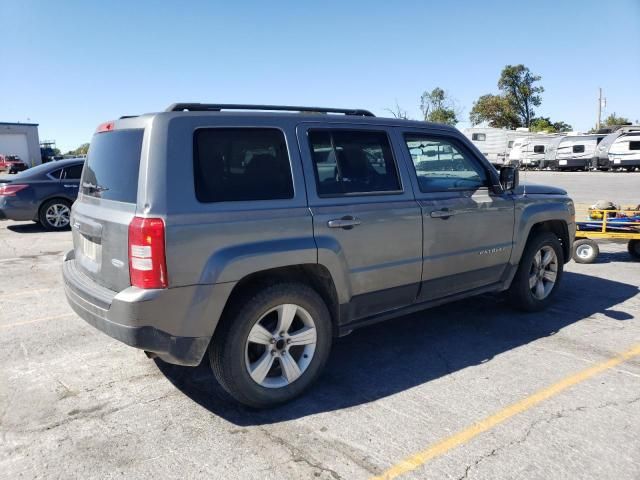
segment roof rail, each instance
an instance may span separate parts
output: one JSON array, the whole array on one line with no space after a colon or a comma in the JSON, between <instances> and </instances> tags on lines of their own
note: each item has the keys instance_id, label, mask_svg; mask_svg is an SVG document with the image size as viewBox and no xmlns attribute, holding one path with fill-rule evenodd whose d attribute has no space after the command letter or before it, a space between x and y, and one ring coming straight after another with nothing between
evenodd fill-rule
<instances>
[{"instance_id":1,"label":"roof rail","mask_svg":"<svg viewBox=\"0 0 640 480\"><path fill-rule=\"evenodd\" d=\"M169 112L186 111L208 111L235 110L251 110L274 111L304 112L319 113L339 113L347 115L375 117L375 115L368 110L360 109L348 109L315 107L294 106L280 105L262 105L240 104L214 104L192 103L174 103L168 107L165 111Z\"/></svg>"}]
</instances>

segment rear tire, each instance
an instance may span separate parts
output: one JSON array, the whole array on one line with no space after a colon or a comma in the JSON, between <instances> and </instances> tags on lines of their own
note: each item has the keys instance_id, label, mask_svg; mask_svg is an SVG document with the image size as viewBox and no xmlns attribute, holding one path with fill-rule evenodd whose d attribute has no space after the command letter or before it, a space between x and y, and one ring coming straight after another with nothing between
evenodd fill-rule
<instances>
[{"instance_id":1,"label":"rear tire","mask_svg":"<svg viewBox=\"0 0 640 480\"><path fill-rule=\"evenodd\" d=\"M640 240L630 240L627 245L629 254L636 260L640 260Z\"/></svg>"},{"instance_id":2,"label":"rear tire","mask_svg":"<svg viewBox=\"0 0 640 480\"><path fill-rule=\"evenodd\" d=\"M70 225L71 202L64 199L52 199L45 202L39 209L39 222L46 230L53 231L59 231L68 229Z\"/></svg>"},{"instance_id":3,"label":"rear tire","mask_svg":"<svg viewBox=\"0 0 640 480\"><path fill-rule=\"evenodd\" d=\"M599 255L599 248L598 244L594 240L588 239L579 239L574 242L573 247L573 253L572 258L576 263L587 264L593 263Z\"/></svg>"},{"instance_id":4,"label":"rear tire","mask_svg":"<svg viewBox=\"0 0 640 480\"><path fill-rule=\"evenodd\" d=\"M510 303L517 309L529 312L541 311L550 304L557 291L562 279L563 274L564 258L562 246L556 235L550 232L539 232L529 239L523 253L516 273L508 292Z\"/></svg>"},{"instance_id":5,"label":"rear tire","mask_svg":"<svg viewBox=\"0 0 640 480\"><path fill-rule=\"evenodd\" d=\"M253 408L268 408L290 400L299 395L312 384L323 368L329 355L332 339L331 317L325 303L317 292L307 285L299 283L281 283L248 292L235 300L217 328L209 350L210 365L216 378L224 389L237 401ZM294 319L287 323L288 316Z\"/></svg>"}]
</instances>

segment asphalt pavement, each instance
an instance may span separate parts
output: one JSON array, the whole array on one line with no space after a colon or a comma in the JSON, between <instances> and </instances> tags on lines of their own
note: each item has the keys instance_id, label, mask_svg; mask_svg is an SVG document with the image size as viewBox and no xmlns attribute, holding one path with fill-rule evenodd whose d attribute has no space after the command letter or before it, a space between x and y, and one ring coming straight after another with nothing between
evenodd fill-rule
<instances>
[{"instance_id":1,"label":"asphalt pavement","mask_svg":"<svg viewBox=\"0 0 640 480\"><path fill-rule=\"evenodd\" d=\"M569 264L555 305L543 313L525 314L512 310L499 295L487 295L432 309L360 330L337 341L325 372L315 386L301 398L273 410L255 411L237 405L224 394L205 364L196 368L178 367L147 359L145 355L102 334L77 317L65 303L60 270L62 253L71 247L70 232L49 233L32 223L0 222L0 478L76 478L365 479L373 477L429 479L640 479L640 263L631 261L624 244L604 243L598 262L590 265ZM564 186L583 205L607 198L624 204L640 203L640 174L527 172L526 181Z\"/></svg>"}]
</instances>

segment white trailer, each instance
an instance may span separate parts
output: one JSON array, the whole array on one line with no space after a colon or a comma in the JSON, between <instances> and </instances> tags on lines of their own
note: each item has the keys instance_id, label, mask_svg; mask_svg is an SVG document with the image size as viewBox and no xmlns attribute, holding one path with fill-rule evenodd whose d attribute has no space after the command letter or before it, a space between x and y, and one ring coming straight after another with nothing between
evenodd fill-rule
<instances>
[{"instance_id":1,"label":"white trailer","mask_svg":"<svg viewBox=\"0 0 640 480\"><path fill-rule=\"evenodd\" d=\"M506 164L509 160L509 153L517 137L527 133L523 132L489 127L471 127L463 130L463 134L469 138L474 144L493 165L498 166Z\"/></svg>"},{"instance_id":2,"label":"white trailer","mask_svg":"<svg viewBox=\"0 0 640 480\"><path fill-rule=\"evenodd\" d=\"M630 126L623 126L608 134L601 140L596 149L596 151L592 160L592 168L607 171L612 168L615 168L610 159L609 158L609 151L614 142L620 137L625 134L634 133L640 133L640 126L628 125ZM623 151L624 147L622 145L616 147L616 151ZM635 147L634 143L631 147Z\"/></svg>"},{"instance_id":3,"label":"white trailer","mask_svg":"<svg viewBox=\"0 0 640 480\"><path fill-rule=\"evenodd\" d=\"M553 140L548 147L544 162L540 168L550 168L560 170L589 170L598 144L606 135L604 134L568 134L570 135Z\"/></svg>"},{"instance_id":4,"label":"white trailer","mask_svg":"<svg viewBox=\"0 0 640 480\"><path fill-rule=\"evenodd\" d=\"M509 163L524 169L531 168L539 168L542 164L550 144L560 137L565 135L561 134L531 133L526 136L516 139L511 150L509 157Z\"/></svg>"},{"instance_id":5,"label":"white trailer","mask_svg":"<svg viewBox=\"0 0 640 480\"><path fill-rule=\"evenodd\" d=\"M622 168L631 171L640 166L640 132L630 132L628 133L623 133L615 139L609 148L608 153L609 160L611 168Z\"/></svg>"}]
</instances>

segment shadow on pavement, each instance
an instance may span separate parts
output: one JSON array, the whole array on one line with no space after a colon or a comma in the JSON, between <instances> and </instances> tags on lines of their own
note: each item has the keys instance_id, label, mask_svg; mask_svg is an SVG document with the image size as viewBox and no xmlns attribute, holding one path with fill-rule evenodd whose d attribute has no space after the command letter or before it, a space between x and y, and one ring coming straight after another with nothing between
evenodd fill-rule
<instances>
[{"instance_id":1,"label":"shadow on pavement","mask_svg":"<svg viewBox=\"0 0 640 480\"><path fill-rule=\"evenodd\" d=\"M26 234L35 233L41 233L48 232L41 225L40 223L30 222L31 223L16 224L7 226L7 229L17 233L22 233Z\"/></svg>"},{"instance_id":2,"label":"shadow on pavement","mask_svg":"<svg viewBox=\"0 0 640 480\"><path fill-rule=\"evenodd\" d=\"M239 405L228 396L217 383L209 368L207 357L198 368L181 367L156 361L161 372L183 393L214 414L240 426L274 423L363 404L403 391L465 368L490 361L494 356L556 333L563 328L599 312L616 322L634 318L625 312L615 311L614 306L638 294L638 286L565 271L564 281L555 304L545 312L530 314L513 311L499 295L486 295L427 310L362 329L336 341L324 372L314 386L301 397L283 406L269 410L257 411Z\"/></svg>"}]
</instances>

